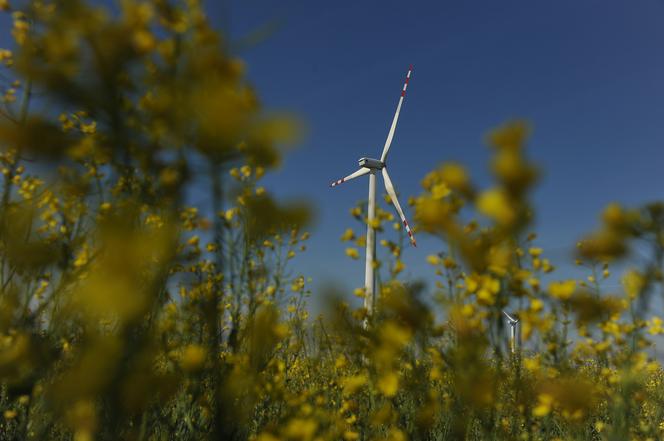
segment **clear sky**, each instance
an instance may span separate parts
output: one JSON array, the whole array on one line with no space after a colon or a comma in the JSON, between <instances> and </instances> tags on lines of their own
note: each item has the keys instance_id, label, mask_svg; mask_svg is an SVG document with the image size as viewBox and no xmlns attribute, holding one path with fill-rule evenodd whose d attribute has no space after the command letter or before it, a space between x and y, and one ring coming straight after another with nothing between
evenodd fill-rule
<instances>
[{"instance_id":1,"label":"clear sky","mask_svg":"<svg viewBox=\"0 0 664 441\"><path fill-rule=\"evenodd\" d=\"M664 0L454 0L397 2L385 1L293 1L234 0L225 2L208 0L208 9L216 27L228 29L234 42L256 32L266 37L243 48L238 54L247 62L249 75L267 108L290 110L302 116L309 133L298 150L288 155L283 167L267 179L268 186L284 197L305 197L317 204L318 216L308 252L293 263L297 271L313 277L315 285L332 281L349 289L363 285L363 262L348 259L338 238L347 227L357 225L347 212L358 200L367 199L366 177L330 190L328 183L355 170L359 156L379 157L409 64L415 66L389 159L390 173L402 201L420 192L420 179L442 161L453 160L466 164L479 185L487 185L489 152L482 139L487 130L514 117L525 118L535 127L528 153L546 171L534 197L540 243L559 263L568 256L563 251L596 225L600 209L613 200L632 206L660 198L664 193ZM425 257L441 248L437 239L419 234L417 249L406 248L404 258L407 268L403 276L430 277ZM404 206L407 218L412 219L412 210ZM561 265L561 276L572 267Z\"/></svg>"},{"instance_id":2,"label":"clear sky","mask_svg":"<svg viewBox=\"0 0 664 441\"><path fill-rule=\"evenodd\" d=\"M367 197L366 177L330 190L328 183L356 169L359 156L379 157L409 63L414 69L389 159L390 173L404 205L407 196L420 193L420 179L440 162L454 160L466 164L479 184L488 185L487 160L490 154L482 139L488 129L514 117L525 118L535 127L529 153L545 172L534 197L540 243L560 264L561 273L572 271L561 262L569 257L566 251L582 234L595 228L601 208L614 200L631 206L662 198L664 189L664 1L655 0L535 0L395 2L381 1L337 1L331 2L242 0L217 8L210 2L214 23L225 24L236 39L261 29L275 29L265 40L240 52L248 64L249 74L268 108L286 108L302 114L310 130L304 143L269 180L283 196L304 196L316 202L319 216L306 259L297 259L297 268L319 281L333 281L353 287L363 284L363 263L348 259L338 238L352 222L347 210L357 201ZM438 240L419 234L417 249L405 249L406 275L424 276L432 273L425 262L426 255L441 248ZM412 211L406 207L406 216L412 219Z\"/></svg>"}]
</instances>

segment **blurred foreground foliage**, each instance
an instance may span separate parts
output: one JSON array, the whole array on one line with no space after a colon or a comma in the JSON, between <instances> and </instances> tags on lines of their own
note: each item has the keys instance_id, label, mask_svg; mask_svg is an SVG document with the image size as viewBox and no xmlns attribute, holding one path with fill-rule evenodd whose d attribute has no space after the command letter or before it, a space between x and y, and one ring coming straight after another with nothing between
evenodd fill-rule
<instances>
[{"instance_id":1,"label":"blurred foreground foliage","mask_svg":"<svg viewBox=\"0 0 664 441\"><path fill-rule=\"evenodd\" d=\"M608 206L599 229L578 244L577 264L589 273L586 280L556 280L554 267L529 231L534 215L528 199L539 173L524 154L529 127L516 121L489 133L495 186L482 191L459 164L444 164L423 179L423 194L411 200L419 230L441 240L441 253L426 257L438 277L431 301L424 301L423 285L401 281L403 234L390 211L379 210L375 226L392 223L400 238L380 241L387 257L378 263L381 284L376 311L363 328L366 312L331 298L325 316L308 317L309 279L288 269L288 261L306 248L311 210L304 204L278 202L260 183L265 173L279 165L285 147L295 143L301 130L291 117L266 113L244 76L243 64L229 53L222 37L211 28L198 0L120 1L116 13L78 0L10 2L0 0L0 9L11 17L15 48L0 50L0 163L2 178L0 209L0 439L109 440L295 440L660 439L664 429L663 370L652 356L653 336L664 332L664 321L647 313L654 295L662 292L664 205L657 203L638 209ZM623 275L623 289L605 290L611 263L628 257L636 246L645 258ZM513 354L506 343L504 308L520 316L523 345ZM365 239L348 228L341 240L355 242L346 252L357 259ZM350 211L362 226L366 221L362 207Z\"/></svg>"}]
</instances>

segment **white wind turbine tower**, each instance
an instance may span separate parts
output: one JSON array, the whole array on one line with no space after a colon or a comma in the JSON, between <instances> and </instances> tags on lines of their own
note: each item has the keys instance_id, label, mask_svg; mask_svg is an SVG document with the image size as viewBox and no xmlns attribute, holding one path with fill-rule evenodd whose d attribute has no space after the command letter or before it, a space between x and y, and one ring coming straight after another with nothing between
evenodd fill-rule
<instances>
[{"instance_id":1,"label":"white wind turbine tower","mask_svg":"<svg viewBox=\"0 0 664 441\"><path fill-rule=\"evenodd\" d=\"M375 230L373 226L375 215L376 183L376 172L381 171L387 192L398 213L407 232L412 245L417 246L414 237L399 203L391 180L387 171L386 160L394 135L401 108L412 71L412 64L408 71L398 104L382 153L380 160L363 157L359 159L359 169L353 173L332 183L331 188L350 180L364 175L369 174L368 214L366 248L365 277L365 294L364 305L368 315L372 315L375 298L375 270L374 266L375 254Z\"/></svg>"},{"instance_id":2,"label":"white wind turbine tower","mask_svg":"<svg viewBox=\"0 0 664 441\"><path fill-rule=\"evenodd\" d=\"M517 343L517 328L520 320L509 315L507 312L503 311L503 314L507 317L510 328L510 342L511 352L514 354L516 351Z\"/></svg>"}]
</instances>

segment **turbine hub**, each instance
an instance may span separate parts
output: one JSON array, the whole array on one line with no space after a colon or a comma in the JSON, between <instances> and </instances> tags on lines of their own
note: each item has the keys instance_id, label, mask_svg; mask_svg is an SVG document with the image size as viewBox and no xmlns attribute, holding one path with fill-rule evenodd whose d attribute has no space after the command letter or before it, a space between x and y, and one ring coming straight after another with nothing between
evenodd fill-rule
<instances>
[{"instance_id":1,"label":"turbine hub","mask_svg":"<svg viewBox=\"0 0 664 441\"><path fill-rule=\"evenodd\" d=\"M358 160L359 166L371 169L381 170L385 165L382 161L375 159L363 157Z\"/></svg>"}]
</instances>

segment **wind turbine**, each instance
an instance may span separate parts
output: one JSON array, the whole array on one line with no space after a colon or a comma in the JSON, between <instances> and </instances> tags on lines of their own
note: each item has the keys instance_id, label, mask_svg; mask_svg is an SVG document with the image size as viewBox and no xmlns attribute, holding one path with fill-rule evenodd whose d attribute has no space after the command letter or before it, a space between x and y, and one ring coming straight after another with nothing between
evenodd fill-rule
<instances>
[{"instance_id":1,"label":"wind turbine","mask_svg":"<svg viewBox=\"0 0 664 441\"><path fill-rule=\"evenodd\" d=\"M358 160L360 168L353 173L330 184L333 187L369 173L368 213L365 268L365 292L364 305L368 315L372 315L375 296L375 270L374 266L375 254L375 230L373 226L375 215L376 183L376 172L380 171L383 177L386 190L399 215L408 235L412 245L416 246L415 239L398 201L397 196L387 170L386 161L390 147L392 143L398 119L412 70L412 64L409 68L397 107L381 156L380 160L364 157Z\"/></svg>"},{"instance_id":2,"label":"wind turbine","mask_svg":"<svg viewBox=\"0 0 664 441\"><path fill-rule=\"evenodd\" d=\"M517 340L517 328L519 321L517 318L510 316L507 312L503 311L503 313L507 318L509 324L511 328L510 333L511 340L510 344L511 348L511 352L514 354L516 352Z\"/></svg>"}]
</instances>

